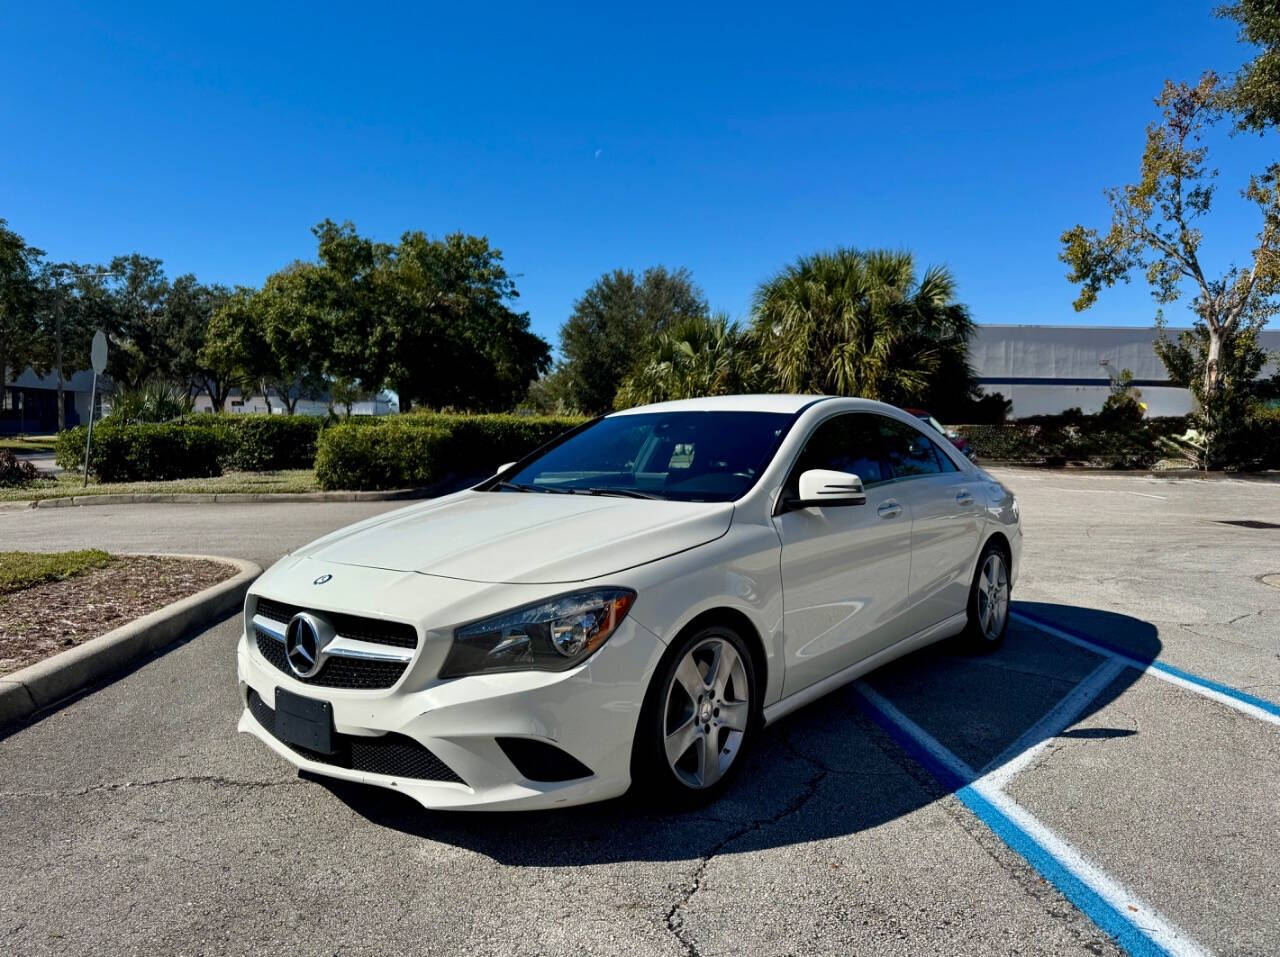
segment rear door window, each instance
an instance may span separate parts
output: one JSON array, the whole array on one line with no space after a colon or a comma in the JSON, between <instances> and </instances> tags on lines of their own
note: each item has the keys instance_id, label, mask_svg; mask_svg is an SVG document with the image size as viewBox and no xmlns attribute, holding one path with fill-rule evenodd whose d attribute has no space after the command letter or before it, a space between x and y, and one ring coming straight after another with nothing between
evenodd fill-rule
<instances>
[{"instance_id":1,"label":"rear door window","mask_svg":"<svg viewBox=\"0 0 1280 957\"><path fill-rule=\"evenodd\" d=\"M914 426L879 415L881 434L890 473L894 479L903 479L958 471L957 467L932 439Z\"/></svg>"}]
</instances>

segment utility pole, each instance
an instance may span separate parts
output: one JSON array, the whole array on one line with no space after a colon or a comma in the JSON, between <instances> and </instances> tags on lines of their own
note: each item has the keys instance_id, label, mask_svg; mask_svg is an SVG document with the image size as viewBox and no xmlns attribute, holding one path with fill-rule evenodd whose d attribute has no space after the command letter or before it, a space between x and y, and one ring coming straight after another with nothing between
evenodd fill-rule
<instances>
[{"instance_id":1,"label":"utility pole","mask_svg":"<svg viewBox=\"0 0 1280 957\"><path fill-rule=\"evenodd\" d=\"M66 429L65 414L63 367L63 313L62 272L58 271L55 283L55 356L57 400L57 427L58 433Z\"/></svg>"},{"instance_id":2,"label":"utility pole","mask_svg":"<svg viewBox=\"0 0 1280 957\"><path fill-rule=\"evenodd\" d=\"M66 429L65 414L63 360L64 289L63 282L65 273L72 270L69 265L54 266L55 298L54 314L55 322L55 367L57 394L57 425L59 433ZM101 270L93 272L73 272L74 277L89 279L119 276L118 272L110 270Z\"/></svg>"}]
</instances>

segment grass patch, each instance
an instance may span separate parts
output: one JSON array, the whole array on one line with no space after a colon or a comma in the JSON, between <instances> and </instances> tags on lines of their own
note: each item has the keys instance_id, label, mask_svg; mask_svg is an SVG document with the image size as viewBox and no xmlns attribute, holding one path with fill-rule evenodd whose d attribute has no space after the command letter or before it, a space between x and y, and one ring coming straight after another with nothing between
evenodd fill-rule
<instances>
[{"instance_id":1,"label":"grass patch","mask_svg":"<svg viewBox=\"0 0 1280 957\"><path fill-rule=\"evenodd\" d=\"M0 552L0 595L8 594L38 584L70 578L91 570L105 567L116 560L113 556L102 550L92 549L56 553L10 552Z\"/></svg>"},{"instance_id":2,"label":"grass patch","mask_svg":"<svg viewBox=\"0 0 1280 957\"><path fill-rule=\"evenodd\" d=\"M12 436L0 437L0 449L7 449L17 452L40 453L54 453L56 444L56 436L52 435L42 436L24 436L20 437Z\"/></svg>"},{"instance_id":3,"label":"grass patch","mask_svg":"<svg viewBox=\"0 0 1280 957\"><path fill-rule=\"evenodd\" d=\"M217 477L145 482L101 483L91 480L85 489L81 475L65 473L23 488L0 489L0 501L21 501L89 495L116 494L174 494L297 493L321 491L314 470L303 469L268 472L230 472Z\"/></svg>"}]
</instances>

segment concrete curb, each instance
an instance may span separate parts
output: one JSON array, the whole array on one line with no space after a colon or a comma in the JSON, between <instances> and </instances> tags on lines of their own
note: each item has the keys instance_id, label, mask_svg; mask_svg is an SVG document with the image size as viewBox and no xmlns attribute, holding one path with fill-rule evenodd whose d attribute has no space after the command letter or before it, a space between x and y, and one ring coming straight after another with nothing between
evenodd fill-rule
<instances>
[{"instance_id":1,"label":"concrete curb","mask_svg":"<svg viewBox=\"0 0 1280 957\"><path fill-rule=\"evenodd\" d=\"M336 502L391 501L431 497L435 493L432 489L415 488L386 491L335 491L295 493L111 493L50 498L27 501L0 502L0 510L24 510L36 508L77 507L88 506L165 503L176 504L238 504L268 502Z\"/></svg>"},{"instance_id":2,"label":"concrete curb","mask_svg":"<svg viewBox=\"0 0 1280 957\"><path fill-rule=\"evenodd\" d=\"M146 615L103 635L0 678L0 729L68 697L102 678L120 670L130 662L174 641L196 626L241 607L250 584L263 571L257 564L243 560L201 555L165 554L161 557L215 561L234 566L239 570L234 576Z\"/></svg>"}]
</instances>

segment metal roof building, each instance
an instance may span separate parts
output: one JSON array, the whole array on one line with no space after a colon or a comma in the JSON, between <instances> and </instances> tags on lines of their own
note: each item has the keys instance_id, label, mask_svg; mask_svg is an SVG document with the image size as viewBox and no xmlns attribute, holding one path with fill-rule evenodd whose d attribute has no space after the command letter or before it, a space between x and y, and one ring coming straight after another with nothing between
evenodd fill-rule
<instances>
[{"instance_id":1,"label":"metal roof building","mask_svg":"<svg viewBox=\"0 0 1280 957\"><path fill-rule=\"evenodd\" d=\"M1107 396L1112 379L1126 369L1130 371L1151 416L1184 414L1192 410L1193 400L1189 391L1172 385L1162 362L1154 353L1155 331L1152 327L1115 327L1019 325L1013 326L980 325L969 347L969 358L986 393L999 392L1013 402L1012 417L1057 413L1074 406L1091 413L1100 410ZM1280 329L1263 330L1259 344L1269 352L1280 352ZM1171 339L1183 330L1169 329ZM1264 373L1274 372L1274 363Z\"/></svg>"}]
</instances>

